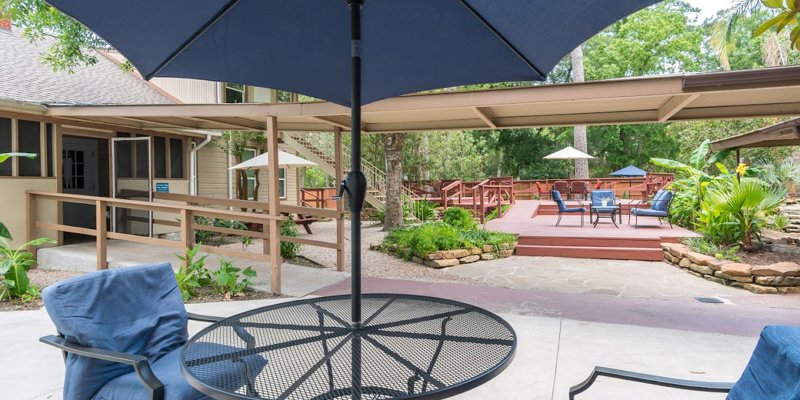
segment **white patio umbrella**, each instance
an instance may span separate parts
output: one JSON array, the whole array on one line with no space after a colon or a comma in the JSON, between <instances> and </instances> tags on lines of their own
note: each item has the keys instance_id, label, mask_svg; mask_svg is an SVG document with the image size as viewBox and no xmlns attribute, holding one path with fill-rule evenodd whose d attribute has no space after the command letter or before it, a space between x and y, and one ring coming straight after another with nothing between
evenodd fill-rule
<instances>
[{"instance_id":1,"label":"white patio umbrella","mask_svg":"<svg viewBox=\"0 0 800 400\"><path fill-rule=\"evenodd\" d=\"M568 146L558 151L548 155L543 158L545 159L593 159L596 158L572 147Z\"/></svg>"},{"instance_id":2,"label":"white patio umbrella","mask_svg":"<svg viewBox=\"0 0 800 400\"><path fill-rule=\"evenodd\" d=\"M293 167L300 167L317 165L317 164L281 150L278 150L278 162L280 166ZM241 163L231 167L228 169L235 170L242 170L263 168L268 166L268 153L264 153Z\"/></svg>"}]
</instances>

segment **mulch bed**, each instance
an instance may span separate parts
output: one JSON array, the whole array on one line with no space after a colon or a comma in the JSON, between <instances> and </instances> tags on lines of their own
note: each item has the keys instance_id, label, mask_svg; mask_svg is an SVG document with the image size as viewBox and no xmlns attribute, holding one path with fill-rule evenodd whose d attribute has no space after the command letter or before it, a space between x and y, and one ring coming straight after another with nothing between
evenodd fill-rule
<instances>
[{"instance_id":1,"label":"mulch bed","mask_svg":"<svg viewBox=\"0 0 800 400\"><path fill-rule=\"evenodd\" d=\"M276 296L264 291L249 289L235 296L228 298L209 287L195 289L195 295L185 303L192 304L212 302L233 301L255 300L264 299L280 298L282 296Z\"/></svg>"},{"instance_id":2,"label":"mulch bed","mask_svg":"<svg viewBox=\"0 0 800 400\"><path fill-rule=\"evenodd\" d=\"M743 263L754 265L767 265L779 262L800 262L800 257L796 254L767 251L762 251L756 250L752 252L740 252L736 254L741 258Z\"/></svg>"}]
</instances>

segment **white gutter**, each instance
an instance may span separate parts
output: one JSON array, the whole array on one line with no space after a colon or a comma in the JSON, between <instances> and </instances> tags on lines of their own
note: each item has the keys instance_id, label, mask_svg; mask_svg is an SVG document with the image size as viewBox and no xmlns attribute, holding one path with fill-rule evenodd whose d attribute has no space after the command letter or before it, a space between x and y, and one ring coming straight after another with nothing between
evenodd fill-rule
<instances>
[{"instance_id":1,"label":"white gutter","mask_svg":"<svg viewBox=\"0 0 800 400\"><path fill-rule=\"evenodd\" d=\"M233 183L233 171L229 169L234 165L232 155L228 151L227 158L227 164L228 172L227 176L228 198L232 199L234 198ZM223 83L218 81L216 84L216 104L224 104L223 98L224 88ZM230 137L226 148L230 149Z\"/></svg>"},{"instance_id":2,"label":"white gutter","mask_svg":"<svg viewBox=\"0 0 800 400\"><path fill-rule=\"evenodd\" d=\"M197 144L192 141L192 149L190 152L190 195L198 195L199 191L197 173L197 152L212 141L212 137L216 135L210 133L206 133L205 139L201 143Z\"/></svg>"}]
</instances>

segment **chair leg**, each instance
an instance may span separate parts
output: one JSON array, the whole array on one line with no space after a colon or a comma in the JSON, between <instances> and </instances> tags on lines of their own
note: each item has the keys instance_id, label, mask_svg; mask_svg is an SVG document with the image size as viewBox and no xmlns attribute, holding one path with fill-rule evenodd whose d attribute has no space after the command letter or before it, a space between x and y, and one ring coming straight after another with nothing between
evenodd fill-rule
<instances>
[{"instance_id":1,"label":"chair leg","mask_svg":"<svg viewBox=\"0 0 800 400\"><path fill-rule=\"evenodd\" d=\"M559 226L560 220L561 222L562 215L560 212L558 215L558 219L555 226Z\"/></svg>"},{"instance_id":2,"label":"chair leg","mask_svg":"<svg viewBox=\"0 0 800 400\"><path fill-rule=\"evenodd\" d=\"M585 226L584 225L584 214L585 214L582 210L581 215L581 227Z\"/></svg>"}]
</instances>

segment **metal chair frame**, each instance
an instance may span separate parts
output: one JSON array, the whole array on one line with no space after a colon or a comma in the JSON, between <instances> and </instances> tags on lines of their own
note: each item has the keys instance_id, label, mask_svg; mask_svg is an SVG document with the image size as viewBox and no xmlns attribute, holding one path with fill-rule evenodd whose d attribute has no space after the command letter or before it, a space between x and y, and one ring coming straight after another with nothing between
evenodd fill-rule
<instances>
[{"instance_id":1,"label":"metal chair frame","mask_svg":"<svg viewBox=\"0 0 800 400\"><path fill-rule=\"evenodd\" d=\"M678 379L623 370L604 367L596 366L588 378L582 382L574 386L569 389L569 400L574 400L576 395L586 391L596 381L597 377L602 376L624 380L666 387L685 390L705 392L722 393L728 393L735 383L731 382L715 382Z\"/></svg>"}]
</instances>

